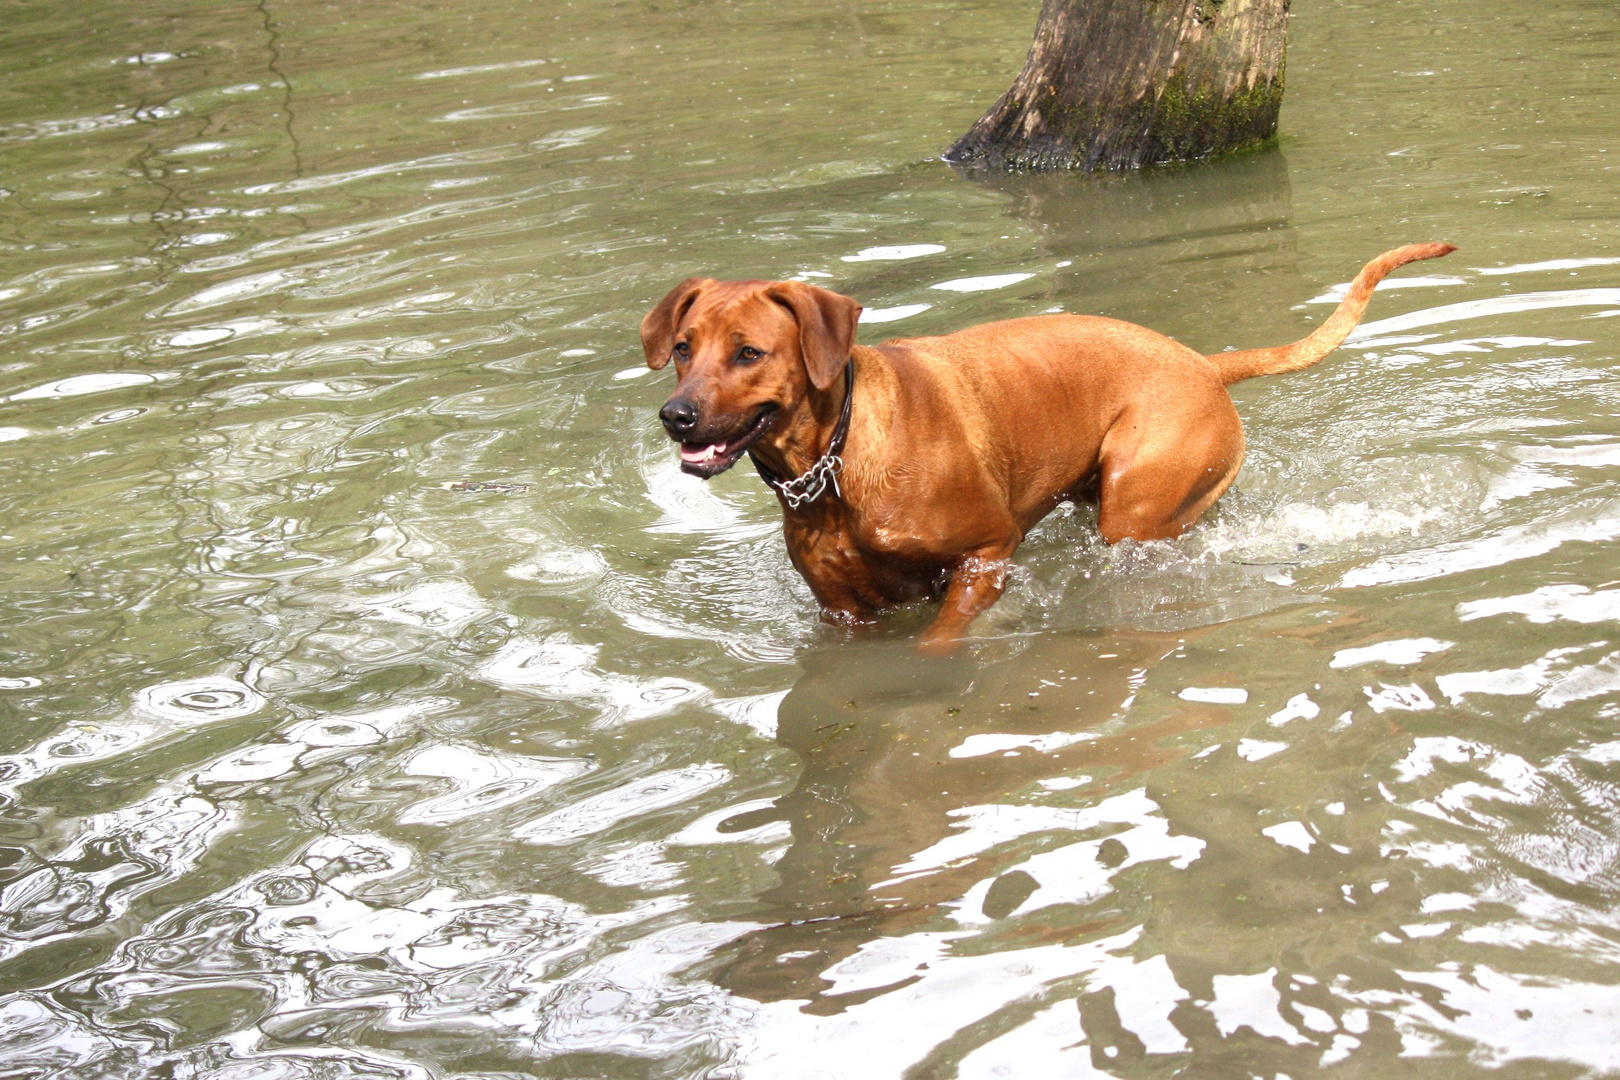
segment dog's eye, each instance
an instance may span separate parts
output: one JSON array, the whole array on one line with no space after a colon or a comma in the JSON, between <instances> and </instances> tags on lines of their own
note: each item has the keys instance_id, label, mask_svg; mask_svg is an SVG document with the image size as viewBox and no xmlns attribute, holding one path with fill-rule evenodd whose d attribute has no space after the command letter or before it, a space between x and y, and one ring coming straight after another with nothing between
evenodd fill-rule
<instances>
[{"instance_id":1,"label":"dog's eye","mask_svg":"<svg viewBox=\"0 0 1620 1080\"><path fill-rule=\"evenodd\" d=\"M753 347L745 346L738 350L736 356L737 362L750 363L757 361L764 355L762 351Z\"/></svg>"},{"instance_id":2,"label":"dog's eye","mask_svg":"<svg viewBox=\"0 0 1620 1080\"><path fill-rule=\"evenodd\" d=\"M673 348L673 354L678 359L685 359L689 357L690 349L687 342L682 341L675 344Z\"/></svg>"}]
</instances>

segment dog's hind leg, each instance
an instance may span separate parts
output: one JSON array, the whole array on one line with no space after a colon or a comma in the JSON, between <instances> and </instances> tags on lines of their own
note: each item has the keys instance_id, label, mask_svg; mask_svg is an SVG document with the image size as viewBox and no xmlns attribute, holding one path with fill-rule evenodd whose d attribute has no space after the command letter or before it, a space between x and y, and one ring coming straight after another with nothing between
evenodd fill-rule
<instances>
[{"instance_id":1,"label":"dog's hind leg","mask_svg":"<svg viewBox=\"0 0 1620 1080\"><path fill-rule=\"evenodd\" d=\"M1200 518L1224 493L1238 474L1245 449L1240 419L1228 399L1194 423L1155 424L1151 437L1133 438L1139 427L1117 439L1112 434L1105 440L1098 500L1098 530L1109 544L1128 538L1139 540L1175 538Z\"/></svg>"}]
</instances>

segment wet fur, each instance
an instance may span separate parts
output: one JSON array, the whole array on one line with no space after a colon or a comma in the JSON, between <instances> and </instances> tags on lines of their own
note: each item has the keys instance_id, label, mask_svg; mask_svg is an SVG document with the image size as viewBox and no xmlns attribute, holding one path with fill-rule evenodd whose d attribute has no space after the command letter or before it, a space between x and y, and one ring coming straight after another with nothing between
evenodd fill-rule
<instances>
[{"instance_id":1,"label":"wet fur","mask_svg":"<svg viewBox=\"0 0 1620 1080\"><path fill-rule=\"evenodd\" d=\"M843 400L843 363L853 357L855 394L839 494L794 509L782 500L788 554L830 619L864 623L894 604L943 594L943 604L921 643L928 650L948 653L975 617L999 598L1012 554L1030 528L1065 499L1097 504L1099 530L1107 542L1177 537L1212 505L1236 477L1244 454L1243 426L1224 387L1241 379L1295 371L1316 363L1338 346L1361 319L1378 281L1401 264L1448 254L1451 245L1432 243L1396 248L1365 265L1334 314L1313 334L1288 346L1204 356L1147 328L1115 320L1079 315L1048 315L984 324L939 337L897 339L872 348L853 344L860 305L848 297L798 282L686 280L644 318L641 330L648 366L659 370L674 359L679 381L666 409L678 402L698 419L680 438L694 444L732 439L768 406L778 413L750 450L780 477L800 476L824 453Z\"/></svg>"}]
</instances>

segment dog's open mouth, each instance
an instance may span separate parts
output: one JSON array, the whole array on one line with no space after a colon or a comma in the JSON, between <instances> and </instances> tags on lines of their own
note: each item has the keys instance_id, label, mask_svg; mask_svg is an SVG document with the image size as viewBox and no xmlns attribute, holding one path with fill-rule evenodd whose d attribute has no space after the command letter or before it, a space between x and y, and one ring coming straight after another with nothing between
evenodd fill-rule
<instances>
[{"instance_id":1,"label":"dog's open mouth","mask_svg":"<svg viewBox=\"0 0 1620 1080\"><path fill-rule=\"evenodd\" d=\"M681 468L683 472L707 479L720 474L735 464L754 442L768 429L778 412L778 406L768 403L741 431L723 441L711 442L684 442L680 443Z\"/></svg>"}]
</instances>

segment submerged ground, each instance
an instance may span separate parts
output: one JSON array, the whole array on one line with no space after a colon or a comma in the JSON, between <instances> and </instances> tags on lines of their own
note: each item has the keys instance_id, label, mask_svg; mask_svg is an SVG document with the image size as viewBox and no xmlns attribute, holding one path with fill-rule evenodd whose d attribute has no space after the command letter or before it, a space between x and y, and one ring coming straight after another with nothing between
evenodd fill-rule
<instances>
[{"instance_id":1,"label":"submerged ground","mask_svg":"<svg viewBox=\"0 0 1620 1080\"><path fill-rule=\"evenodd\" d=\"M1620 1072L1620 126L1620 16L1607 0L1297 2L1279 148L1225 162L1128 176L967 178L934 159L1012 79L1029 40L1032 2L886 2L25 3L0 3L0 650L0 1076L273 1078L1012 1077L1574 1077ZM654 416L669 378L644 371L635 329L644 310L683 276L805 277L865 303L867 342L1049 310L1113 314L1208 350L1276 344L1307 334L1367 257L1427 239L1462 248L1386 282L1355 340L1313 371L1235 387L1251 450L1234 492L1178 543L1102 548L1085 512L1054 514L1023 547L1015 580L958 664L920 663L908 647L924 612L856 641L824 625L784 556L775 504L747 468L705 485L681 476Z\"/></svg>"}]
</instances>

